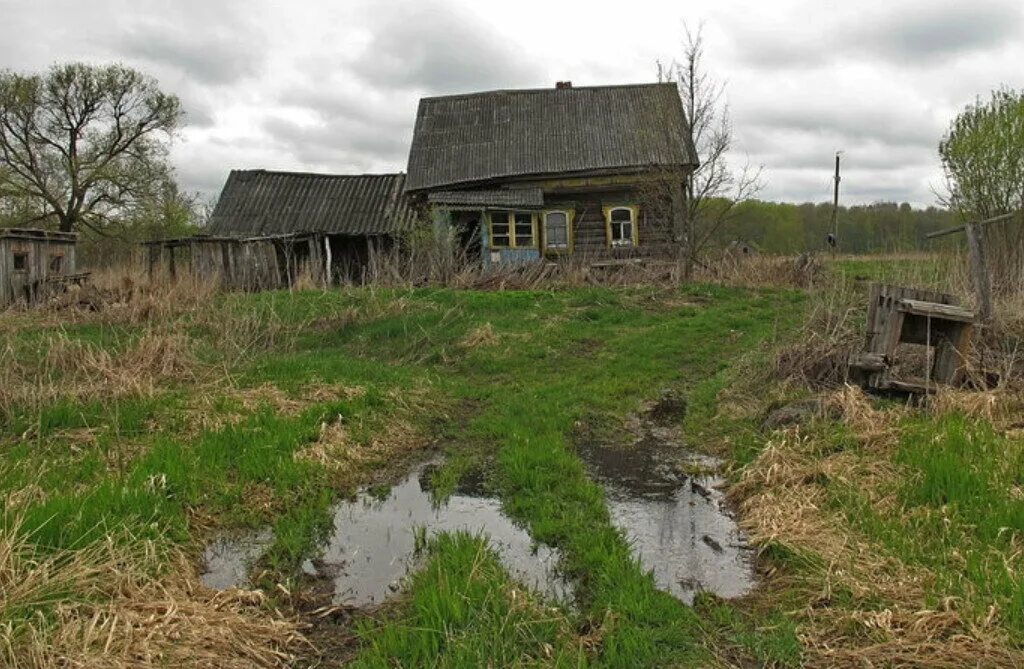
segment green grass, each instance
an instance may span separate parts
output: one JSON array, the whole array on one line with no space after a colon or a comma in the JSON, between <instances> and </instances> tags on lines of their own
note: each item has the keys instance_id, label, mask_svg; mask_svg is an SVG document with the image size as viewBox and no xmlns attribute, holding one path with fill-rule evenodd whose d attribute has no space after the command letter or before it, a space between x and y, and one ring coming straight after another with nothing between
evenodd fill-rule
<instances>
[{"instance_id":1,"label":"green grass","mask_svg":"<svg viewBox=\"0 0 1024 669\"><path fill-rule=\"evenodd\" d=\"M694 607L713 643L726 655L735 654L742 658L754 659L758 666L773 667L799 667L803 658L802 645L797 635L796 622L784 613L781 605L769 612L745 612L709 594L700 593L694 603Z\"/></svg>"},{"instance_id":2,"label":"green grass","mask_svg":"<svg viewBox=\"0 0 1024 669\"><path fill-rule=\"evenodd\" d=\"M693 286L683 290L593 288L561 291L479 292L432 289L409 291L355 290L227 296L217 309L250 313L273 329L280 346L264 346L240 364L217 340L217 329L190 328L204 360L230 364L233 381L243 388L268 382L291 393L314 381L364 387L365 394L346 402L316 403L295 417L275 414L268 406L237 423L188 435L179 413L189 403L189 388L171 384L155 398L125 398L110 408L102 402L49 407L16 415L16 427L39 426L34 444L20 444L15 429L2 430L12 447L0 454L0 479L10 490L32 483L44 489L43 499L27 508L27 522L43 548L83 546L116 526L136 535L182 544L195 540L194 517L213 518L223 526L273 525L276 539L265 562L287 576L313 548L329 524L328 507L340 493L320 465L295 459L295 452L318 436L321 422L341 415L357 443L371 438L400 406L428 394L419 425L454 455L435 479L443 497L467 471L484 468L508 515L528 528L535 540L559 547L579 596L577 611L540 616L541 607L507 608L508 579L478 538L441 538L431 545L430 566L413 580L400 616L366 626L364 666L377 666L390 656L411 667L430 657L435 666L476 666L486 650L496 666L536 663L631 667L706 664L711 658L702 641L705 631L693 610L654 586L609 518L601 488L589 479L571 440L582 419L612 425L670 386L690 391L691 421L708 419L733 362L797 323L803 299L796 292ZM71 452L66 429L92 428L102 451ZM494 345L469 347L466 336L485 325L498 336ZM584 653L564 637L565 617L591 640ZM95 345L123 346L124 336L109 337L83 329ZM783 650L759 649L745 642L755 657L784 657ZM210 404L212 412L236 409L226 397ZM739 637L749 632L745 626L723 626ZM519 625L506 642L507 624Z\"/></svg>"},{"instance_id":3,"label":"green grass","mask_svg":"<svg viewBox=\"0 0 1024 669\"><path fill-rule=\"evenodd\" d=\"M905 563L925 567L937 576L932 589L933 605L938 605L943 597L955 595L977 620L986 617L989 605L996 604L1002 624L1018 639L1024 639L1024 577L1021 573L1019 545L1024 532L1024 497L1019 493L1024 482L1024 442L997 434L985 421L954 415L935 420L924 417L908 418L904 425L903 437L895 458L903 474L890 492L900 501L894 512L884 513L873 507L860 491L837 484L833 498L854 525Z\"/></svg>"},{"instance_id":4,"label":"green grass","mask_svg":"<svg viewBox=\"0 0 1024 669\"><path fill-rule=\"evenodd\" d=\"M847 257L829 261L829 266L842 278L848 280L857 279L918 286L947 286L951 267L963 260L955 254L939 254L903 255L895 257L877 256Z\"/></svg>"},{"instance_id":5,"label":"green grass","mask_svg":"<svg viewBox=\"0 0 1024 669\"><path fill-rule=\"evenodd\" d=\"M662 311L644 307L645 292L590 290L564 294L522 293L510 301L501 293L447 294L448 307L421 316L434 321L409 328L432 334L433 361L447 360L454 373L450 391L459 396L485 401L481 412L466 425L462 438L474 443L491 442L496 450L495 478L507 513L527 526L536 540L560 547L565 557L563 568L576 579L584 626L599 630L600 648L592 662L604 666L641 667L669 663L699 664L708 660L701 645L699 622L690 608L655 588L652 577L640 567L620 532L611 525L601 488L590 481L569 440L575 422L591 414L625 417L667 385L692 386L728 367L730 359L770 336L781 323L778 318L780 304L789 305L788 314L797 313L798 298L786 293L760 294L700 286L689 294L706 302L703 306ZM497 346L469 351L460 359L451 351L471 324L490 323L502 342ZM395 626L417 629L430 627L414 610ZM404 341L390 352L398 361L421 356ZM406 329L382 322L373 329L387 339ZM467 305L462 309L448 301L453 297ZM425 630L422 644L430 645L432 636ZM437 323L446 322L446 332L437 332ZM732 335L725 338L712 336L723 331ZM465 314L472 314L473 322L464 323Z\"/></svg>"},{"instance_id":6,"label":"green grass","mask_svg":"<svg viewBox=\"0 0 1024 669\"><path fill-rule=\"evenodd\" d=\"M546 607L532 595L510 580L484 538L464 533L440 535L429 540L427 547L430 558L427 567L413 576L406 608L416 624L362 622L361 633L367 641L363 652L350 666L358 668L386 668L395 666L452 668L459 667L573 667L586 665L586 654L565 616Z\"/></svg>"}]
</instances>

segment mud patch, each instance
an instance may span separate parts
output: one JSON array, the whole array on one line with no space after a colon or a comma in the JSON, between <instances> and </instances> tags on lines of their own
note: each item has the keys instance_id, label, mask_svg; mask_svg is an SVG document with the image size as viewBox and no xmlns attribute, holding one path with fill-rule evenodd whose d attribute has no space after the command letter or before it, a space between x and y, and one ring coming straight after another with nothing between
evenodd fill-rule
<instances>
[{"instance_id":1,"label":"mud patch","mask_svg":"<svg viewBox=\"0 0 1024 669\"><path fill-rule=\"evenodd\" d=\"M708 591L724 598L739 597L750 591L754 584L752 553L725 505L724 496L718 488L724 481L714 474L720 463L711 458L685 453L649 436L629 448L595 445L580 447L580 454L596 479L606 488L612 522L624 532L645 569L652 570L658 587L691 604L698 591Z\"/></svg>"},{"instance_id":2,"label":"mud patch","mask_svg":"<svg viewBox=\"0 0 1024 669\"><path fill-rule=\"evenodd\" d=\"M273 541L273 532L269 529L264 529L252 534L240 535L228 535L220 537L209 543L204 551L203 559L204 571L201 575L201 580L205 586L220 590L232 588L247 588L251 585L248 575L252 566Z\"/></svg>"}]
</instances>

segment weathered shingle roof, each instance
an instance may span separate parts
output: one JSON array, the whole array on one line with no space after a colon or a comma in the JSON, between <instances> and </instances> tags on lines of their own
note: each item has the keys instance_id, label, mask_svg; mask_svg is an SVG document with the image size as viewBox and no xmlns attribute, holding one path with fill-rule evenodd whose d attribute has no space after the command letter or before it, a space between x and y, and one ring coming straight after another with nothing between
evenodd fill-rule
<instances>
[{"instance_id":1,"label":"weathered shingle roof","mask_svg":"<svg viewBox=\"0 0 1024 669\"><path fill-rule=\"evenodd\" d=\"M427 202L448 205L474 205L498 207L504 206L511 207L521 206L530 207L539 207L544 205L543 192L540 188L510 188L512 189L490 190L436 191L429 193Z\"/></svg>"},{"instance_id":2,"label":"weathered shingle roof","mask_svg":"<svg viewBox=\"0 0 1024 669\"><path fill-rule=\"evenodd\" d=\"M516 176L585 172L657 166L695 165L697 161L686 131L686 122L675 83L548 89L508 90L421 99L419 106L408 166L406 191L445 187Z\"/></svg>"},{"instance_id":3,"label":"weathered shingle roof","mask_svg":"<svg viewBox=\"0 0 1024 669\"><path fill-rule=\"evenodd\" d=\"M211 218L208 232L213 235L248 236L301 232L320 232L329 234L370 235L391 234L412 226L413 217L403 193L404 174L362 175L334 175L252 170L233 170L229 176Z\"/></svg>"}]
</instances>

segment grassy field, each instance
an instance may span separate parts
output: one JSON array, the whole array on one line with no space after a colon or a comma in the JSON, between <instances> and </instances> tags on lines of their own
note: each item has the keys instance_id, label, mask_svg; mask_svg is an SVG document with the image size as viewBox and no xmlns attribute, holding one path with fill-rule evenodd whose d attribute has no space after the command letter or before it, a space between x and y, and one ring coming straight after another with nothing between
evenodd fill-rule
<instances>
[{"instance_id":1,"label":"grassy field","mask_svg":"<svg viewBox=\"0 0 1024 669\"><path fill-rule=\"evenodd\" d=\"M89 666L159 666L209 656L211 666L305 666L312 662L361 666L709 666L891 665L954 666L973 656L990 665L1015 666L1024 632L1021 557L1023 448L1013 425L1015 393L977 393L944 399L925 409L869 400L847 388L821 395L831 410L803 425L765 432L760 424L768 409L816 390L780 363L800 353L821 310L838 308L834 293L700 284L677 288L634 287L512 291L354 289L224 296L189 293L134 298L95 313L11 312L0 316L0 489L5 492L0 558L0 664L52 667L69 658ZM611 430L670 387L690 398L685 430L689 446L726 457L737 513L759 550L762 586L735 603L700 596L692 608L656 588L610 520L602 488L590 480L574 446L579 429ZM511 580L482 536L441 535L424 546L429 559L395 603L345 622L324 651L303 639L323 640L297 568L316 549L331 524L330 504L366 484L390 482L433 449L448 455L434 482L442 495L465 476L482 473L508 515L563 555L560 568L577 588L573 608L555 607ZM213 593L197 585L198 555L205 540L223 530L269 526L275 539L261 562L260 593ZM864 269L848 263L837 268L839 276Z\"/></svg>"}]
</instances>

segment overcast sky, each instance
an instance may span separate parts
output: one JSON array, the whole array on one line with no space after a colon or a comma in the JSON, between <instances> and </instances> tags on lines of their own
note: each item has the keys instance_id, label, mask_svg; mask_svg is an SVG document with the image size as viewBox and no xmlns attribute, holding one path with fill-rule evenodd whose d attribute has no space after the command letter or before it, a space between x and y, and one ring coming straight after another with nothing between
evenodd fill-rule
<instances>
[{"instance_id":1,"label":"overcast sky","mask_svg":"<svg viewBox=\"0 0 1024 669\"><path fill-rule=\"evenodd\" d=\"M850 203L894 200L929 206L941 182L936 147L950 119L967 104L1001 84L1024 88L1024 4L1020 0L812 2L704 0L690 2L642 0L612 3L521 0L496 4L469 0L294 0L286 3L267 0L0 0L0 68L37 71L56 61L125 62L155 75L163 88L182 97L188 121L172 152L181 184L189 190L217 193L231 168L290 169L342 173L404 171L417 102L420 96L505 88L552 86L557 79L588 85L654 81L657 59L670 60L680 54L684 23L705 25L708 70L724 84L735 125L736 163L764 164L768 184L761 196L773 200L820 201L831 198L830 173L835 150L844 150L843 200Z\"/></svg>"}]
</instances>

